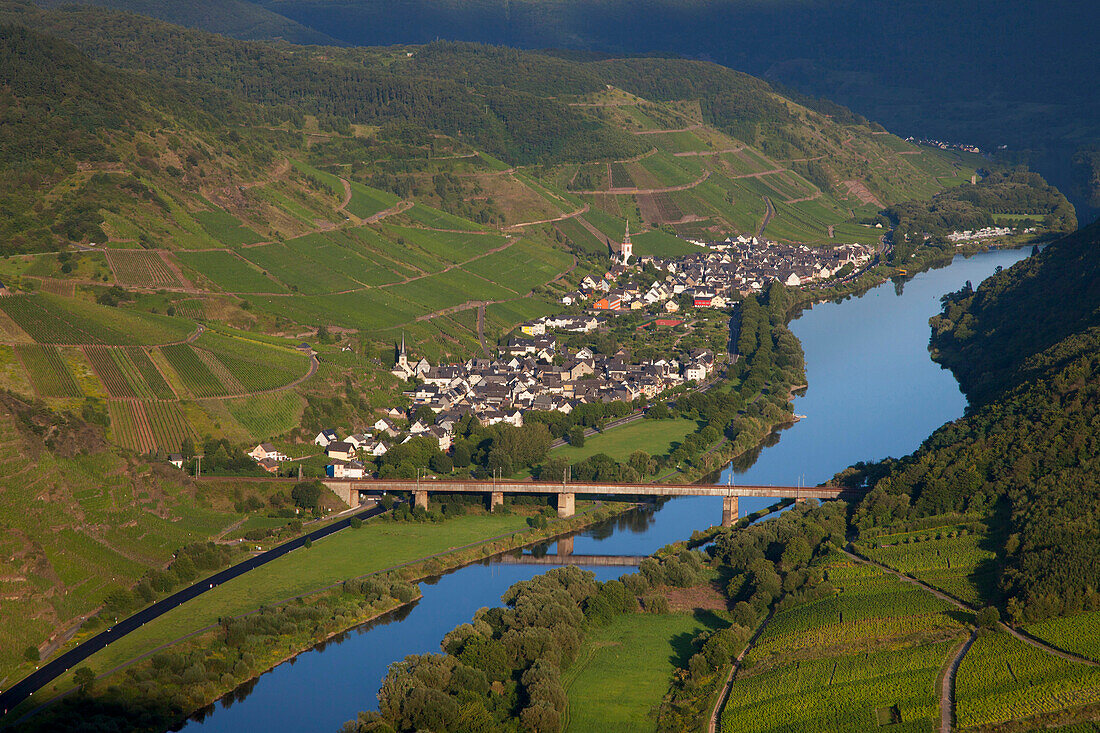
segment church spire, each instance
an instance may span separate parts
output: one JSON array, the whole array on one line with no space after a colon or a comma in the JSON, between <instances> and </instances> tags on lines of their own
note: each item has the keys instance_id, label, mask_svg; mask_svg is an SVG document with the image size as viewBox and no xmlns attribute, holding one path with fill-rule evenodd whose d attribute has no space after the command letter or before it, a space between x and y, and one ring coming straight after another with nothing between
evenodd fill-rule
<instances>
[{"instance_id":1,"label":"church spire","mask_svg":"<svg viewBox=\"0 0 1100 733\"><path fill-rule=\"evenodd\" d=\"M629 264L629 261L632 255L632 245L630 237L629 220L627 220L624 238L620 248L620 259L623 264Z\"/></svg>"}]
</instances>

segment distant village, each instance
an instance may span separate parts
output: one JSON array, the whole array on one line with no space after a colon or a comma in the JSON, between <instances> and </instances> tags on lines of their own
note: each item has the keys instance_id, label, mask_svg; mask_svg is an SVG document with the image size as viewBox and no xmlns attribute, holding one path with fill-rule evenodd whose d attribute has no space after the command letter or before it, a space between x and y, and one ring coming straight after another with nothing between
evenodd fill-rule
<instances>
[{"instance_id":1,"label":"distant village","mask_svg":"<svg viewBox=\"0 0 1100 733\"><path fill-rule=\"evenodd\" d=\"M740 236L713 243L691 242L701 248L700 252L674 259L664 259L648 256L638 258L635 268L650 265L663 274L644 292L616 286L616 281L631 269L628 256L619 255L617 264L601 279L586 277L576 290L561 297L564 305L582 304L595 311L637 310L656 307L670 313L679 310L678 296L689 293L693 307L725 308L733 301L764 290L771 281L779 281L788 286L795 287L834 279L843 268L854 271L868 265L874 257L874 250L861 244L842 244L829 248L812 248L805 245L785 244L753 237ZM629 247L629 229L622 247Z\"/></svg>"},{"instance_id":2,"label":"distant village","mask_svg":"<svg viewBox=\"0 0 1100 733\"><path fill-rule=\"evenodd\" d=\"M908 142L918 145L937 148L943 150L959 150L961 151L980 154L982 152L979 147L971 144L966 144L952 143L932 138L918 138L911 136L904 139Z\"/></svg>"},{"instance_id":3,"label":"distant village","mask_svg":"<svg viewBox=\"0 0 1100 733\"><path fill-rule=\"evenodd\" d=\"M1014 234L1016 230L1010 227L1002 227L995 226L991 227L986 227L976 230L971 230L955 231L945 235L948 240L957 244L957 246L961 246L965 243L978 240L996 238L1007 236ZM1029 227L1022 230L1022 233L1029 234L1038 230L1034 227Z\"/></svg>"},{"instance_id":4,"label":"distant village","mask_svg":"<svg viewBox=\"0 0 1100 733\"><path fill-rule=\"evenodd\" d=\"M741 236L699 245L700 252L670 260L647 256L635 258L628 228L622 242L613 251L613 264L601 277L585 276L576 290L561 297L565 306L579 306L583 313L548 316L522 324L496 358L472 358L462 363L434 365L424 358L412 359L403 338L397 348L393 375L414 385L405 392L411 404L407 412L393 407L362 432L341 437L333 430L322 430L314 439L332 462L325 469L331 478L363 478L369 470L362 459L381 458L397 441L421 436L434 440L442 452L451 449L456 426L468 414L484 425L504 424L521 427L527 410L570 412L579 404L658 398L667 391L688 383L705 384L716 368L715 354L707 349L694 349L682 361L672 357L634 361L626 350L608 356L586 348L560 349L556 333L589 333L601 327L619 312L639 310L659 316L686 308L737 308L742 297L763 291L772 280L794 287L829 280L868 265L875 251L860 244L844 244L829 248L813 248ZM256 446L249 454L264 469L274 474L289 457L267 442ZM642 289L634 276L645 270L658 273L651 285ZM433 419L424 419L423 405L430 409Z\"/></svg>"}]
</instances>

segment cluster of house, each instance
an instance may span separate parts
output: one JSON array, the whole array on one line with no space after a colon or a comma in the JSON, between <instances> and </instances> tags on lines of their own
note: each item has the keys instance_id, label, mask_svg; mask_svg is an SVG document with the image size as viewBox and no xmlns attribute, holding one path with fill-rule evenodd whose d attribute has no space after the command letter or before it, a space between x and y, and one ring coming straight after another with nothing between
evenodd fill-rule
<instances>
[{"instance_id":1,"label":"cluster of house","mask_svg":"<svg viewBox=\"0 0 1100 733\"><path fill-rule=\"evenodd\" d=\"M708 244L708 251L687 256L676 261L667 263L666 267L672 269L684 289L693 288L697 299L701 285L703 291L729 294L736 290L743 296L764 290L770 281L776 280L793 287L831 279L846 266L858 269L870 263L874 256L874 250L864 245L848 243L826 248L818 248L797 244L786 244L754 237L740 236Z\"/></svg>"},{"instance_id":2,"label":"cluster of house","mask_svg":"<svg viewBox=\"0 0 1100 733\"><path fill-rule=\"evenodd\" d=\"M964 144L952 143L930 138L918 138L911 136L904 139L909 142L918 145L937 148L943 150L958 150L973 153L981 153L981 149L977 146L969 144Z\"/></svg>"},{"instance_id":3,"label":"cluster of house","mask_svg":"<svg viewBox=\"0 0 1100 733\"><path fill-rule=\"evenodd\" d=\"M664 274L644 290L632 285L617 285L619 278L631 269L622 258L600 278L586 276L577 290L560 297L565 305L580 303L594 311L661 310L669 313L679 311L681 296L686 293L694 307L724 308L729 306L736 292L743 296L762 291L774 279L791 287L832 279L846 264L857 270L871 262L875 250L864 245L849 243L827 248L816 248L795 244L786 244L754 237L738 236L717 242L693 242L702 248L700 252L669 260L646 256L637 259L637 266L651 265Z\"/></svg>"},{"instance_id":4,"label":"cluster of house","mask_svg":"<svg viewBox=\"0 0 1100 733\"><path fill-rule=\"evenodd\" d=\"M687 381L704 382L715 368L714 354L708 350L696 350L682 363L674 358L632 362L624 351L609 356L597 354L586 348L559 353L554 337L540 336L512 339L505 353L495 359L471 359L463 363L433 366L424 359L410 361L402 339L393 373L405 379L415 378L417 385L406 393L412 400L407 430L398 426L407 416L394 408L363 432L341 438L332 430L321 431L315 439L331 461L326 470L332 478L362 478L368 469L361 459L383 456L396 441L404 442L418 436L431 437L444 452L451 448L457 423L470 414L483 426L501 423L522 427L524 413L530 410L571 412L577 405L591 402L632 401L643 396L650 398ZM268 444L262 444L252 454L261 466L273 471L284 457ZM417 419L422 404L431 409L433 420Z\"/></svg>"},{"instance_id":5,"label":"cluster of house","mask_svg":"<svg viewBox=\"0 0 1100 733\"><path fill-rule=\"evenodd\" d=\"M945 237L950 241L960 244L971 241L1001 237L1010 235L1014 233L1015 229L1010 227L985 227L978 230L973 230L955 231L950 233ZM1033 228L1024 229L1025 234L1036 230Z\"/></svg>"}]
</instances>

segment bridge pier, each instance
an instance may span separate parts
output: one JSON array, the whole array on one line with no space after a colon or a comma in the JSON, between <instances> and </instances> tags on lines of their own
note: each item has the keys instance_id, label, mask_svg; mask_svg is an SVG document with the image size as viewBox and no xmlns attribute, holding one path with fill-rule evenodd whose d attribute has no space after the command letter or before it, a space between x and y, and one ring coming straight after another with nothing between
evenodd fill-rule
<instances>
[{"instance_id":1,"label":"bridge pier","mask_svg":"<svg viewBox=\"0 0 1100 733\"><path fill-rule=\"evenodd\" d=\"M414 506L423 509L427 512L428 508L428 490L418 490L413 492L414 494Z\"/></svg>"},{"instance_id":2,"label":"bridge pier","mask_svg":"<svg viewBox=\"0 0 1100 733\"><path fill-rule=\"evenodd\" d=\"M559 492L557 495L557 504L558 516L561 518L568 518L574 516L575 512L575 494L571 492Z\"/></svg>"},{"instance_id":3,"label":"bridge pier","mask_svg":"<svg viewBox=\"0 0 1100 733\"><path fill-rule=\"evenodd\" d=\"M493 512L499 507L503 507L504 501L504 495L502 491L493 491L490 495L490 511Z\"/></svg>"},{"instance_id":4,"label":"bridge pier","mask_svg":"<svg viewBox=\"0 0 1100 733\"><path fill-rule=\"evenodd\" d=\"M557 544L557 556L572 556L574 549L574 538L572 535L558 539Z\"/></svg>"},{"instance_id":5,"label":"bridge pier","mask_svg":"<svg viewBox=\"0 0 1100 733\"><path fill-rule=\"evenodd\" d=\"M739 519L739 502L737 496L723 496L722 527L731 527Z\"/></svg>"}]
</instances>

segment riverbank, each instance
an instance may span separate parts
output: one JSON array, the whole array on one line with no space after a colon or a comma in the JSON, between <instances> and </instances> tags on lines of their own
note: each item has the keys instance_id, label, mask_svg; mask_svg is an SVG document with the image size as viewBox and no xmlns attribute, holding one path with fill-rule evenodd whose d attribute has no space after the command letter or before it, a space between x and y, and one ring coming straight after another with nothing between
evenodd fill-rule
<instances>
[{"instance_id":1,"label":"riverbank","mask_svg":"<svg viewBox=\"0 0 1100 733\"><path fill-rule=\"evenodd\" d=\"M434 524L396 522L379 518L287 555L263 575L252 577L247 584L252 593L195 598L196 607L186 604L159 623L152 623L87 660L92 671L106 669L89 691L75 696L71 679L59 679L16 710L17 715L47 704L30 722L30 729L47 729L53 716L88 715L90 708L101 706L155 715L166 726L184 719L285 661L378 617L397 612L421 596L412 584L507 551L549 541L557 536L573 533L631 510L635 505L590 503L569 520L553 519L542 529L527 528L527 517L509 512L495 515L469 515ZM230 645L236 626L256 624L268 627L283 622L288 611L294 617L324 614L310 621L308 632L296 628L289 634L244 634L248 641L244 649ZM364 573L347 573L348 563L333 562L368 547L389 560ZM304 592L272 597L271 590L286 587L272 581L304 572L309 567L312 587ZM349 594L349 584L366 583L377 597ZM247 598L265 598L240 613L224 613ZM376 586L382 581L388 589L405 584L411 592L381 595ZM510 531L494 533L484 531L488 526L505 527ZM119 674L126 674L125 685L110 684ZM333 580L318 588L317 576ZM473 541L463 544L454 540L477 535ZM257 588L267 590L266 596L256 594ZM345 573L334 581L333 573ZM439 552L424 553L439 546ZM81 710L67 710L77 704Z\"/></svg>"}]
</instances>

